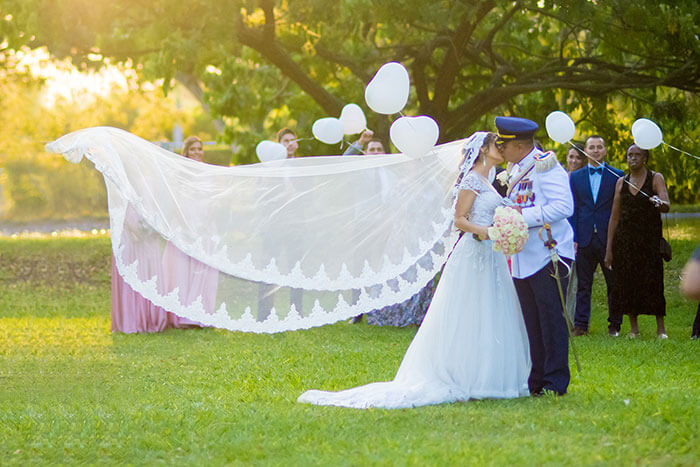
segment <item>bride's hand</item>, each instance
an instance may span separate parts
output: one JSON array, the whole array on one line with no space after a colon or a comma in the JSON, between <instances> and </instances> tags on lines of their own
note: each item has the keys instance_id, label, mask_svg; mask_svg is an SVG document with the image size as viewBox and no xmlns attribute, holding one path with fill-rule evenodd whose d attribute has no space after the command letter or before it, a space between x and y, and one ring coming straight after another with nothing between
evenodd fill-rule
<instances>
[{"instance_id":1,"label":"bride's hand","mask_svg":"<svg viewBox=\"0 0 700 467\"><path fill-rule=\"evenodd\" d=\"M483 240L488 240L489 238L488 231L488 227L484 226L483 226L479 228L479 229L476 233L482 241Z\"/></svg>"}]
</instances>

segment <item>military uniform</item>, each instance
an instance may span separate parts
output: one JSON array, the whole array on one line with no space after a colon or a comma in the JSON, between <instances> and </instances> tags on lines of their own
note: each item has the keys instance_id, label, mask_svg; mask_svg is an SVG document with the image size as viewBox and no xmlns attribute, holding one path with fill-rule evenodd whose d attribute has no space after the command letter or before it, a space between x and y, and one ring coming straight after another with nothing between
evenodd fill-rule
<instances>
[{"instance_id":1,"label":"military uniform","mask_svg":"<svg viewBox=\"0 0 700 467\"><path fill-rule=\"evenodd\" d=\"M523 217L529 228L529 238L522 251L511 258L512 275L519 298L529 339L532 368L528 383L531 394L539 394L545 389L560 394L566 393L570 378L568 362L568 332L556 281L550 252L538 234L545 223L549 224L559 257L569 265L574 258L573 231L567 219L573 212L573 199L570 189L568 175L552 152L544 153L534 147L531 152L513 166L509 178L507 197L522 210ZM496 122L501 140L532 138L537 128L535 123L525 119L498 117ZM567 288L567 267L559 263L558 270L563 290Z\"/></svg>"}]
</instances>

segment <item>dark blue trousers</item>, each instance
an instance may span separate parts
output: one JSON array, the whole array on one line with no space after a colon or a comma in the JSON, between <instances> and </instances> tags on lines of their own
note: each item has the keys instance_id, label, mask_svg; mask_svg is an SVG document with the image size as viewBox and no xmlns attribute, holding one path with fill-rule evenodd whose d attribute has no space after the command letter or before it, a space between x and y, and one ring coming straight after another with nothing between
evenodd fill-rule
<instances>
[{"instance_id":1,"label":"dark blue trousers","mask_svg":"<svg viewBox=\"0 0 700 467\"><path fill-rule=\"evenodd\" d=\"M543 389L551 390L561 394L566 393L570 379L568 356L568 331L556 282L554 276L552 261L536 273L524 279L513 278L521 306L529 341L532 368L528 381L530 393L536 393ZM565 292L568 282L567 267L560 263L558 267L562 288Z\"/></svg>"},{"instance_id":2,"label":"dark blue trousers","mask_svg":"<svg viewBox=\"0 0 700 467\"><path fill-rule=\"evenodd\" d=\"M606 282L608 305L608 330L620 332L622 321L622 315L614 310L611 301L611 293L613 285L613 271L604 267L604 261L606 246L596 233L594 233L589 244L585 247L579 248L576 257L576 269L578 281L578 286L576 300L576 309L574 319L574 327L588 331L591 311L591 296L595 270L600 265Z\"/></svg>"}]
</instances>

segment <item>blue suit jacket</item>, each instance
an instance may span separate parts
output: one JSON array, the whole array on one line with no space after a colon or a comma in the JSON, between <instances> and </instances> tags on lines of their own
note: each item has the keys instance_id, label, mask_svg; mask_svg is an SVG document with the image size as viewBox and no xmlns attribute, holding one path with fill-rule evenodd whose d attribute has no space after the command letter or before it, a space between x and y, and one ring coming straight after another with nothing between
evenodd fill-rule
<instances>
[{"instance_id":1,"label":"blue suit jacket","mask_svg":"<svg viewBox=\"0 0 700 467\"><path fill-rule=\"evenodd\" d=\"M590 183L588 165L572 173L570 177L570 184L574 202L574 214L569 219L574 231L574 242L577 242L579 247L585 247L590 243L594 230L595 225L598 237L602 240L604 246L607 242L607 233L614 195L615 188L618 177L609 172L608 167L618 176L623 176L623 172L606 164L603 174L597 199L594 204Z\"/></svg>"}]
</instances>

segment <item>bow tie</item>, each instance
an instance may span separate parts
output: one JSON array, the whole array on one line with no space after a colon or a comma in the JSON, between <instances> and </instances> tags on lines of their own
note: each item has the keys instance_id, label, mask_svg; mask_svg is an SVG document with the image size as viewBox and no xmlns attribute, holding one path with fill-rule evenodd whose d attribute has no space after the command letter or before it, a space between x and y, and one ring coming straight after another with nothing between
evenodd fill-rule
<instances>
[{"instance_id":1,"label":"bow tie","mask_svg":"<svg viewBox=\"0 0 700 467\"><path fill-rule=\"evenodd\" d=\"M597 173L602 175L603 169L603 167L601 166L596 168L590 167L589 168L589 174L592 175Z\"/></svg>"}]
</instances>

